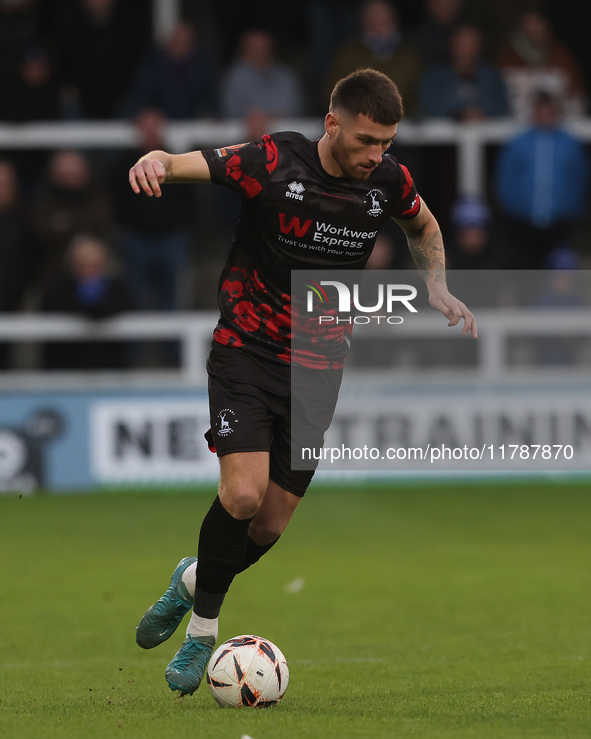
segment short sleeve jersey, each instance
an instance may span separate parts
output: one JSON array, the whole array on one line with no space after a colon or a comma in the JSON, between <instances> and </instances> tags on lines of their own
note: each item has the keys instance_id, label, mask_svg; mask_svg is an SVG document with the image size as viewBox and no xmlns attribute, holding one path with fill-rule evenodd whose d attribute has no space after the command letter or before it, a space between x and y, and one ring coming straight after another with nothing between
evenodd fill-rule
<instances>
[{"instance_id":1,"label":"short sleeve jersey","mask_svg":"<svg viewBox=\"0 0 591 739\"><path fill-rule=\"evenodd\" d=\"M242 195L242 206L231 249L219 283L220 318L213 339L223 344L240 347L283 363L291 361L291 271L309 269L362 269L368 260L380 229L389 218L406 219L414 217L420 210L420 200L409 171L388 153L366 181L331 176L321 165L316 143L293 131L264 136L260 141L203 151L214 183L229 187ZM310 366L327 367L327 356L319 349L306 360ZM337 366L339 360L333 356L330 360L331 366Z\"/></svg>"}]
</instances>

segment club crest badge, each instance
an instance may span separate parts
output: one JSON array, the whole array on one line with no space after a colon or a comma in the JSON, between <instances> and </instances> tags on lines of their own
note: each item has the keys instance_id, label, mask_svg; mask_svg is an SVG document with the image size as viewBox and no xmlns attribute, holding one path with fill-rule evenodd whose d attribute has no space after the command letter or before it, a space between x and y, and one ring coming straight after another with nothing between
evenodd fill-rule
<instances>
[{"instance_id":1,"label":"club crest badge","mask_svg":"<svg viewBox=\"0 0 591 739\"><path fill-rule=\"evenodd\" d=\"M225 437L234 432L233 426L239 421L235 417L236 413L232 410L227 408L220 411L217 416L217 426L216 433L220 436Z\"/></svg>"},{"instance_id":2,"label":"club crest badge","mask_svg":"<svg viewBox=\"0 0 591 739\"><path fill-rule=\"evenodd\" d=\"M377 217L383 213L383 209L379 198L383 198L383 192L376 188L368 191L368 197L370 200L370 206L367 212L370 216Z\"/></svg>"}]
</instances>

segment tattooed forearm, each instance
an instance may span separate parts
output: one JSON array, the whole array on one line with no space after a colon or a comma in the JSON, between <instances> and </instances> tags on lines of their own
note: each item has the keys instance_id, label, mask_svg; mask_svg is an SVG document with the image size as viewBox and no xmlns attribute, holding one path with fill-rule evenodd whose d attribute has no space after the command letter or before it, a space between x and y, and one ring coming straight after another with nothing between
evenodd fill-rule
<instances>
[{"instance_id":1,"label":"tattooed forearm","mask_svg":"<svg viewBox=\"0 0 591 739\"><path fill-rule=\"evenodd\" d=\"M416 264L419 269L436 282L445 283L445 257L442 234L438 227L435 229L428 229L425 228L407 233L407 238L410 251Z\"/></svg>"}]
</instances>

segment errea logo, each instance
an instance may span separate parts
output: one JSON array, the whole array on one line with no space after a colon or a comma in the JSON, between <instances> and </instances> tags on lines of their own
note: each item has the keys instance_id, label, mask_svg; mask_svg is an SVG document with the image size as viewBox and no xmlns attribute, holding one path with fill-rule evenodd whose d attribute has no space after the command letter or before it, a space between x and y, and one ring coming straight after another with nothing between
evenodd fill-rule
<instances>
[{"instance_id":1,"label":"errea logo","mask_svg":"<svg viewBox=\"0 0 591 739\"><path fill-rule=\"evenodd\" d=\"M296 199L302 201L303 197L302 193L305 191L305 187L301 183L294 180L288 184L288 188L286 192L285 191L285 196L292 199Z\"/></svg>"}]
</instances>

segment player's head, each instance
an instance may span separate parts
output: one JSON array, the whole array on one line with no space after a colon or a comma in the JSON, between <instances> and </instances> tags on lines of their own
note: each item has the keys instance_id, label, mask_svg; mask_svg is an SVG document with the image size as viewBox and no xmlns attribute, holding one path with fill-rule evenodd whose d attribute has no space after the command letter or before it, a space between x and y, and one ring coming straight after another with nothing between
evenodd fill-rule
<instances>
[{"instance_id":1,"label":"player's head","mask_svg":"<svg viewBox=\"0 0 591 739\"><path fill-rule=\"evenodd\" d=\"M342 79L336 84L331 96L329 112L325 120L325 127L328 140L328 150L337 176L343 176L358 180L366 180L378 165L396 135L398 123L404 114L401 96L394 82L384 74L371 69L361 69Z\"/></svg>"},{"instance_id":2,"label":"player's head","mask_svg":"<svg viewBox=\"0 0 591 739\"><path fill-rule=\"evenodd\" d=\"M329 111L346 114L353 117L362 114L374 122L383 125L394 125L402 119L404 112L401 96L395 83L386 75L370 68L364 68L356 71L338 81L331 93Z\"/></svg>"}]
</instances>

